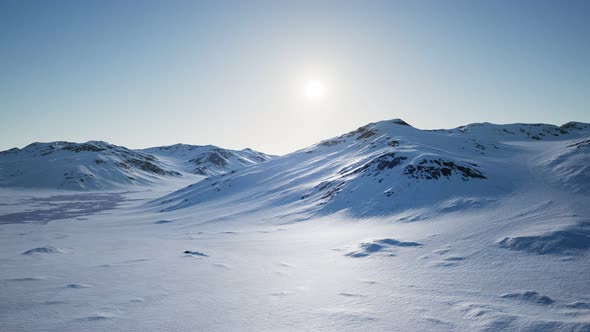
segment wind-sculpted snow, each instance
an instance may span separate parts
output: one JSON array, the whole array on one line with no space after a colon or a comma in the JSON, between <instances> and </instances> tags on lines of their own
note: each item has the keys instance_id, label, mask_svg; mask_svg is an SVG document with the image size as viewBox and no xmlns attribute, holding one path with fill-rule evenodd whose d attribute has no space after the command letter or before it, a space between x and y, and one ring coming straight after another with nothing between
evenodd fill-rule
<instances>
[{"instance_id":1,"label":"wind-sculpted snow","mask_svg":"<svg viewBox=\"0 0 590 332\"><path fill-rule=\"evenodd\" d=\"M479 303L460 303L457 306L474 325L470 330L479 331L528 331L532 332L541 331L587 331L590 327L590 322L582 320L580 321L572 321L568 319L558 320L543 317L533 318L506 312L505 308ZM538 294L537 292L529 291L528 294ZM513 294L504 294L507 295L522 295L517 293Z\"/></svg>"},{"instance_id":2,"label":"wind-sculpted snow","mask_svg":"<svg viewBox=\"0 0 590 332\"><path fill-rule=\"evenodd\" d=\"M502 298L507 299L511 299L520 301L524 301L538 304L547 305L553 304L555 301L547 296L542 295L535 291L528 291L508 293L501 295Z\"/></svg>"},{"instance_id":3,"label":"wind-sculpted snow","mask_svg":"<svg viewBox=\"0 0 590 332\"><path fill-rule=\"evenodd\" d=\"M590 248L590 224L583 223L578 225L569 227L564 229L559 229L537 234L529 234L507 237L498 242L501 247L516 250L526 251L541 254L548 254L575 253L579 251L585 250Z\"/></svg>"},{"instance_id":4,"label":"wind-sculpted snow","mask_svg":"<svg viewBox=\"0 0 590 332\"><path fill-rule=\"evenodd\" d=\"M570 191L579 193L590 194L590 137L583 138L564 142L556 146L544 154L539 164L547 170L547 176L555 182L563 186Z\"/></svg>"},{"instance_id":5,"label":"wind-sculpted snow","mask_svg":"<svg viewBox=\"0 0 590 332\"><path fill-rule=\"evenodd\" d=\"M425 131L414 128L402 120L396 119L366 125L343 135L325 140L315 145L276 159L222 176L215 176L163 198L157 202L163 211L171 211L203 204L232 206L234 210L268 208L283 206L297 207L303 215L328 214L343 210L354 216L388 215L394 212L436 204L454 197L488 197L487 199L510 192L530 169L517 158L528 153L523 144L575 144L567 148L576 150L576 158L566 154L559 159L568 164L571 186L586 186L584 166L574 168L580 159L586 160L590 154L584 151L585 137L590 136L590 126L580 123L572 123L559 127L551 125L529 124L500 125L486 124L474 124L450 130ZM265 202L263 208L257 202Z\"/></svg>"}]
</instances>

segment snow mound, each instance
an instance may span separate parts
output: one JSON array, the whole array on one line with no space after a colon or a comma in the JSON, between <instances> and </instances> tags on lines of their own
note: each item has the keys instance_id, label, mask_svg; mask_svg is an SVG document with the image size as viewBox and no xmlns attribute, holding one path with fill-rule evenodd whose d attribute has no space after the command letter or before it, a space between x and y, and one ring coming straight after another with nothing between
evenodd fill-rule
<instances>
[{"instance_id":1,"label":"snow mound","mask_svg":"<svg viewBox=\"0 0 590 332\"><path fill-rule=\"evenodd\" d=\"M208 255L198 251L193 251L187 250L183 252L185 253L183 254L191 256L197 256L208 257Z\"/></svg>"},{"instance_id":2,"label":"snow mound","mask_svg":"<svg viewBox=\"0 0 590 332\"><path fill-rule=\"evenodd\" d=\"M175 222L172 220L160 220L153 223L157 224L165 224Z\"/></svg>"},{"instance_id":3,"label":"snow mound","mask_svg":"<svg viewBox=\"0 0 590 332\"><path fill-rule=\"evenodd\" d=\"M473 324L473 330L482 331L559 331L586 331L590 329L590 322L584 321L570 321L554 319L542 319L525 315L507 313L504 308L482 303L459 303L458 307ZM533 291L529 291L528 298L536 299L543 298ZM511 299L515 298L520 300L519 295L524 293L510 293L506 298ZM532 304L540 304L544 305L546 303L537 303L533 301ZM540 300L543 302L548 300ZM527 299L522 302L527 302Z\"/></svg>"},{"instance_id":4,"label":"snow mound","mask_svg":"<svg viewBox=\"0 0 590 332\"><path fill-rule=\"evenodd\" d=\"M556 254L569 253L582 250L586 250L590 248L590 228L582 226L577 227L573 226L565 229L547 232L535 235L507 237L498 242L499 246L505 248L513 250L526 251L538 254Z\"/></svg>"},{"instance_id":5,"label":"snow mound","mask_svg":"<svg viewBox=\"0 0 590 332\"><path fill-rule=\"evenodd\" d=\"M576 301L566 305L567 308L576 309L590 310L590 303L588 302L580 301Z\"/></svg>"},{"instance_id":6,"label":"snow mound","mask_svg":"<svg viewBox=\"0 0 590 332\"><path fill-rule=\"evenodd\" d=\"M50 246L45 246L43 247L39 247L28 250L22 253L22 254L26 255L43 254L65 253L67 252L66 250Z\"/></svg>"},{"instance_id":7,"label":"snow mound","mask_svg":"<svg viewBox=\"0 0 590 332\"><path fill-rule=\"evenodd\" d=\"M590 323L584 322L574 322L558 320L530 320L525 317L514 315L498 313L488 317L481 319L480 331L525 331L529 332L544 331L588 331L590 328Z\"/></svg>"},{"instance_id":8,"label":"snow mound","mask_svg":"<svg viewBox=\"0 0 590 332\"><path fill-rule=\"evenodd\" d=\"M87 316L76 319L80 322L86 322L84 321L90 322L99 321L110 320L116 317L115 316L115 315L108 313L98 313Z\"/></svg>"},{"instance_id":9,"label":"snow mound","mask_svg":"<svg viewBox=\"0 0 590 332\"><path fill-rule=\"evenodd\" d=\"M406 242L395 240L396 239L384 238L386 239L375 240L371 242L363 243L359 245L360 250L349 253L345 255L355 258L367 257L368 256L375 253L385 251L390 251L394 247L415 247L422 246L422 244L417 242Z\"/></svg>"},{"instance_id":10,"label":"snow mound","mask_svg":"<svg viewBox=\"0 0 590 332\"><path fill-rule=\"evenodd\" d=\"M71 283L73 284L68 284L64 287L67 288L72 289L76 289L91 288L92 286L84 284L76 283Z\"/></svg>"},{"instance_id":11,"label":"snow mound","mask_svg":"<svg viewBox=\"0 0 590 332\"><path fill-rule=\"evenodd\" d=\"M537 291L526 290L528 291L516 292L508 293L501 295L501 298L508 299L512 299L527 302L546 305L553 304L555 301L547 296L541 295Z\"/></svg>"}]
</instances>

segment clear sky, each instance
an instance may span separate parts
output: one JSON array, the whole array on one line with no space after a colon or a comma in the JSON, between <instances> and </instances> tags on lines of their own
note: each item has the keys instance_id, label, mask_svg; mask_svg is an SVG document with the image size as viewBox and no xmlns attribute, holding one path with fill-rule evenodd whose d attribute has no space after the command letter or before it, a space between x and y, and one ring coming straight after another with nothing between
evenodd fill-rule
<instances>
[{"instance_id":1,"label":"clear sky","mask_svg":"<svg viewBox=\"0 0 590 332\"><path fill-rule=\"evenodd\" d=\"M590 123L590 1L497 0L319 1L226 1L76 0L70 1L0 0L0 150L24 146L35 141L67 140L72 141L103 140L134 148L179 143L210 144L237 149L246 147L281 155L378 120L401 118L419 128L448 128L474 122L538 122L560 124L573 120ZM310 81L320 82L324 92L312 97L306 91Z\"/></svg>"}]
</instances>

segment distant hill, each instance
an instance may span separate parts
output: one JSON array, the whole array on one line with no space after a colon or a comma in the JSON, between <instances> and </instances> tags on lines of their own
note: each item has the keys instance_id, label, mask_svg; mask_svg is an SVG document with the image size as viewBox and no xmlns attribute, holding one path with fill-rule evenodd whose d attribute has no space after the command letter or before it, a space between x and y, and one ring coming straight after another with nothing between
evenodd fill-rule
<instances>
[{"instance_id":1,"label":"distant hill","mask_svg":"<svg viewBox=\"0 0 590 332\"><path fill-rule=\"evenodd\" d=\"M76 143L60 141L47 143L33 143L22 149L15 148L0 153L0 187L17 187L59 189L90 190L97 190L119 188L131 185L145 185L164 178L182 176L178 171L165 167L157 158L149 154L132 150L100 141L91 141L84 143Z\"/></svg>"},{"instance_id":2,"label":"distant hill","mask_svg":"<svg viewBox=\"0 0 590 332\"><path fill-rule=\"evenodd\" d=\"M178 144L174 145L148 148L139 151L151 154L175 164L181 169L186 172L206 176L218 175L237 170L244 167L271 160L274 157L248 148L241 150L230 150L211 145L200 146L196 145Z\"/></svg>"}]
</instances>

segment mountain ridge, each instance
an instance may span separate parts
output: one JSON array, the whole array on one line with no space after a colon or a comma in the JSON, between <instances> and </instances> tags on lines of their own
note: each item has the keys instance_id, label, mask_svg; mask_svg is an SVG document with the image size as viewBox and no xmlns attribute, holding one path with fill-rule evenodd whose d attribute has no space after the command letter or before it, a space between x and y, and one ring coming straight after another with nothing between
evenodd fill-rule
<instances>
[{"instance_id":1,"label":"mountain ridge","mask_svg":"<svg viewBox=\"0 0 590 332\"><path fill-rule=\"evenodd\" d=\"M569 122L561 126L538 124L515 124L499 125L487 123L462 126L453 129L419 130L399 118L367 124L347 133L321 141L308 147L232 174L212 177L157 200L163 212L218 202L236 206L257 206L256 201L272 202L271 206L297 206L304 211L325 214L345 210L358 216L386 213L438 203L454 196L473 195L482 197L510 191L518 181L518 172L524 178L528 171L525 165L519 168L511 167L511 163L520 162L535 149L527 146L536 143L557 146L557 154L564 152L568 145L579 143L590 134L590 124ZM578 159L588 160L587 153L578 154ZM586 184L579 186L578 191L584 192L588 189ZM570 160L566 160L567 167L575 169Z\"/></svg>"},{"instance_id":2,"label":"mountain ridge","mask_svg":"<svg viewBox=\"0 0 590 332\"><path fill-rule=\"evenodd\" d=\"M145 152L164 158L174 158L179 162L178 166L186 172L206 176L219 175L258 163L267 161L273 159L275 156L270 155L247 148L240 150L225 149L214 145L194 145L179 143L167 146L159 146L137 150Z\"/></svg>"},{"instance_id":3,"label":"mountain ridge","mask_svg":"<svg viewBox=\"0 0 590 332\"><path fill-rule=\"evenodd\" d=\"M169 179L190 175L179 165L183 161L156 155L140 150L134 150L102 141L93 140L81 143L63 141L45 142L34 142L20 149L14 148L0 152L0 187L13 187L76 190L104 190L125 189L129 186L144 186L167 181ZM250 149L243 152L242 162L229 168L223 156L212 160L220 162L215 165L192 161L201 172L190 172L199 175L223 174L273 157ZM233 151L213 146L208 146L211 158L221 155L234 155ZM248 155L251 159L245 159Z\"/></svg>"}]
</instances>

